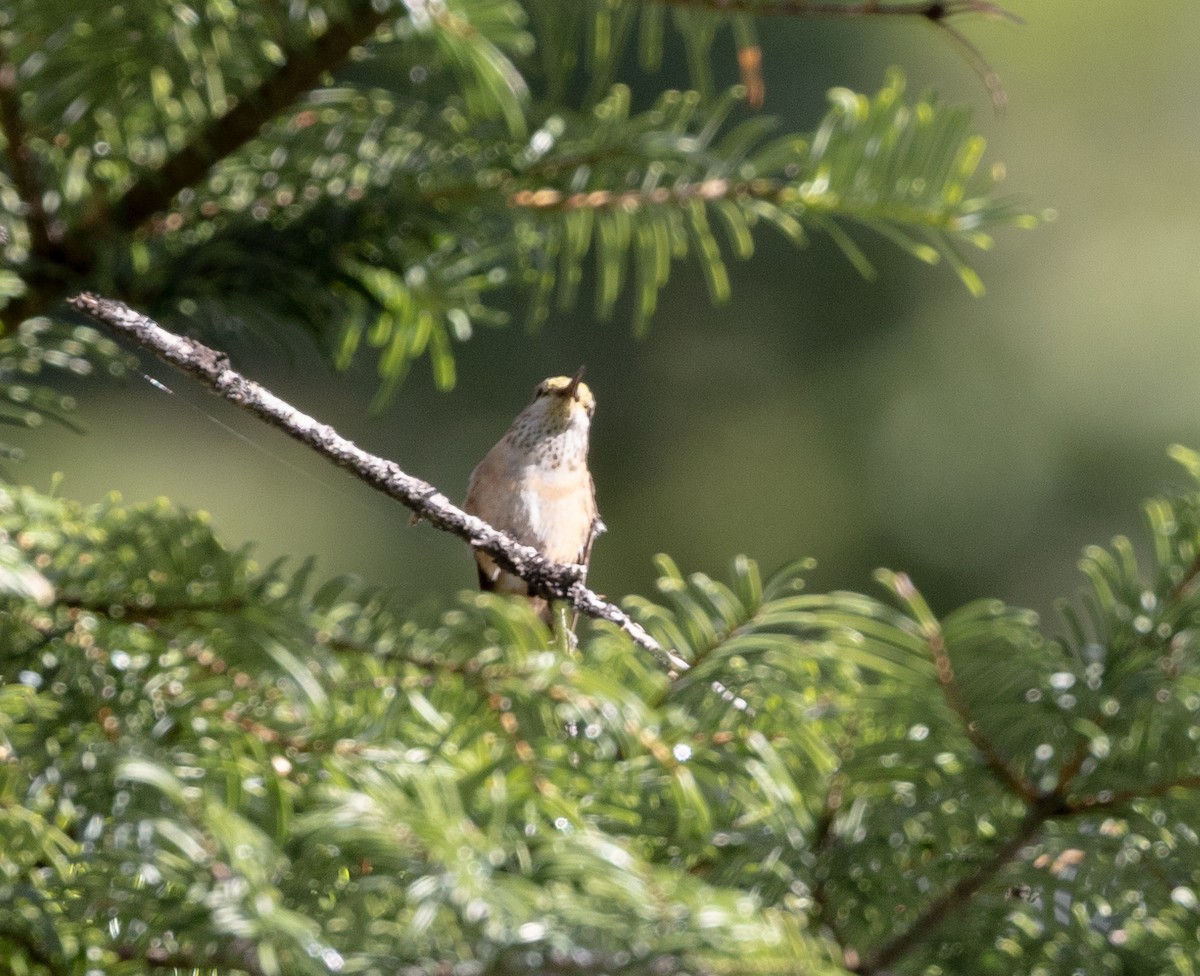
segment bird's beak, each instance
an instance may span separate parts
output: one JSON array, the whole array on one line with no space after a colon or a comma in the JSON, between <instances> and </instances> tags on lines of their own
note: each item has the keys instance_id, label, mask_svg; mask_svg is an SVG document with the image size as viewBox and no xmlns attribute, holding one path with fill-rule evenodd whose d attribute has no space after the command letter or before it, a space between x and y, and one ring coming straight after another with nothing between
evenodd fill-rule
<instances>
[{"instance_id":1,"label":"bird's beak","mask_svg":"<svg viewBox=\"0 0 1200 976\"><path fill-rule=\"evenodd\" d=\"M576 398L578 388L583 378L585 371L585 367L581 366L575 374L571 378L569 383L563 390L563 396L573 399Z\"/></svg>"}]
</instances>

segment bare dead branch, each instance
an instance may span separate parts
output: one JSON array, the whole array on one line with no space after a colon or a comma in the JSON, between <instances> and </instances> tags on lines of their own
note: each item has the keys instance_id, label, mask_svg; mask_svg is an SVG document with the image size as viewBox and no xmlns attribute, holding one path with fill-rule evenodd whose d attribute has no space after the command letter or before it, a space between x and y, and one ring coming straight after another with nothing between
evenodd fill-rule
<instances>
[{"instance_id":1,"label":"bare dead branch","mask_svg":"<svg viewBox=\"0 0 1200 976\"><path fill-rule=\"evenodd\" d=\"M191 339L170 332L122 303L85 293L70 299L68 305L128 337L170 364L198 379L227 400L266 421L399 502L436 527L456 535L528 583L531 594L565 602L584 615L612 623L656 657L673 678L690 667L675 651L664 648L621 608L597 595L583 583L584 567L551 563L530 547L522 545L477 517L467 514L431 484L407 474L394 463L360 449L330 427L305 414L231 368L225 355Z\"/></svg>"}]
</instances>

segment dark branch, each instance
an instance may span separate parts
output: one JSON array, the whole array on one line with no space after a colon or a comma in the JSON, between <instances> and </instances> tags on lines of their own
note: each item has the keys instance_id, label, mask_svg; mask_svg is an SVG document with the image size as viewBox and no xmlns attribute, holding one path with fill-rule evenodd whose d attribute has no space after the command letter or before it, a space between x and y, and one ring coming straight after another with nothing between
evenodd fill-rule
<instances>
[{"instance_id":1,"label":"dark branch","mask_svg":"<svg viewBox=\"0 0 1200 976\"><path fill-rule=\"evenodd\" d=\"M283 65L254 90L242 96L235 107L210 123L155 171L146 175L132 186L114 206L108 217L116 229L126 232L134 230L157 212L166 207L178 192L200 180L212 166L229 156L258 135L261 128L317 84L322 74L338 66L354 47L364 43L387 17L372 3L361 3L348 21L335 23L308 49L285 51Z\"/></svg>"},{"instance_id":2,"label":"dark branch","mask_svg":"<svg viewBox=\"0 0 1200 976\"><path fill-rule=\"evenodd\" d=\"M55 600L56 605L71 609L77 609L105 617L130 622L149 622L171 617L184 617L205 614L234 614L246 609L246 601L237 598L211 603L179 604L158 603L144 606L116 601L91 601L69 596L58 596Z\"/></svg>"},{"instance_id":3,"label":"dark branch","mask_svg":"<svg viewBox=\"0 0 1200 976\"><path fill-rule=\"evenodd\" d=\"M1200 577L1200 555L1197 555L1182 578L1172 587L1168 597L1168 603L1177 604L1192 593Z\"/></svg>"},{"instance_id":4,"label":"dark branch","mask_svg":"<svg viewBox=\"0 0 1200 976\"><path fill-rule=\"evenodd\" d=\"M61 953L47 946L30 932L8 928L0 929L0 942L7 941L19 946L32 961L38 964L54 976L68 973L68 968Z\"/></svg>"},{"instance_id":5,"label":"dark branch","mask_svg":"<svg viewBox=\"0 0 1200 976\"><path fill-rule=\"evenodd\" d=\"M819 923L827 930L842 951L843 964L852 971L860 962L857 950L853 947L842 930L830 901L830 895L826 883L828 868L819 864L811 886L811 896L816 910L814 914ZM843 805L843 792L847 782L846 776L840 768L831 775L820 815L816 821L811 848L818 858L823 858L836 844L837 836L834 830L837 816ZM848 751L848 747L843 745L843 751Z\"/></svg>"},{"instance_id":6,"label":"dark branch","mask_svg":"<svg viewBox=\"0 0 1200 976\"><path fill-rule=\"evenodd\" d=\"M454 505L431 484L407 474L394 463L360 449L329 426L316 421L232 369L225 355L190 339L166 331L150 319L118 302L83 293L68 301L73 308L122 333L177 368L202 381L221 396L310 447L377 490L387 494L436 527L459 536L472 547L493 557L501 566L528 582L531 594L566 602L584 615L613 623L642 647L654 654L673 677L689 668L680 655L663 647L624 611L587 588L583 580L584 566L552 564L532 548L523 545Z\"/></svg>"},{"instance_id":7,"label":"dark branch","mask_svg":"<svg viewBox=\"0 0 1200 976\"><path fill-rule=\"evenodd\" d=\"M992 857L971 874L966 876L936 900L907 928L877 950L867 954L864 959L853 971L868 976L885 971L914 946L925 940L952 912L962 909L964 904L995 877L1039 831L1045 822L1062 811L1057 797L1050 797L1032 807L1014 834L993 853Z\"/></svg>"},{"instance_id":8,"label":"dark branch","mask_svg":"<svg viewBox=\"0 0 1200 976\"><path fill-rule=\"evenodd\" d=\"M761 16L782 16L800 18L823 18L904 17L923 18L939 24L950 18L971 14L994 16L1020 23L1020 18L996 3L985 0L903 0L889 3L882 0L864 0L860 2L849 2L801 0L655 0L668 6L702 7L716 12L739 13Z\"/></svg>"},{"instance_id":9,"label":"dark branch","mask_svg":"<svg viewBox=\"0 0 1200 976\"><path fill-rule=\"evenodd\" d=\"M1046 822L1057 819L1064 819L1124 805L1137 799L1162 796L1176 790L1200 790L1200 775L1187 775L1170 780L1121 791L1104 791L1077 799L1068 799L1057 791L1042 795L1033 802L1015 834L995 851L991 859L972 874L964 878L934 902L906 929L867 957L854 971L865 976L882 972L916 945L925 940L951 912L962 909L964 904L995 877L1037 833Z\"/></svg>"},{"instance_id":10,"label":"dark branch","mask_svg":"<svg viewBox=\"0 0 1200 976\"><path fill-rule=\"evenodd\" d=\"M1058 795L1066 796L1071 783L1081 770L1085 761L1090 754L1090 736L1081 735L1072 754L1059 770L1054 790ZM1099 709L1088 717L1098 727L1103 728L1106 717Z\"/></svg>"},{"instance_id":11,"label":"dark branch","mask_svg":"<svg viewBox=\"0 0 1200 976\"><path fill-rule=\"evenodd\" d=\"M1177 778L1126 790L1102 791L1076 799L1065 801L1066 812L1073 814L1081 814L1120 806L1139 799L1163 796L1175 790L1200 790L1200 775L1185 775Z\"/></svg>"},{"instance_id":12,"label":"dark branch","mask_svg":"<svg viewBox=\"0 0 1200 976\"><path fill-rule=\"evenodd\" d=\"M180 191L199 182L211 168L257 136L262 127L294 103L304 93L317 85L322 75L341 64L353 48L366 42L389 15L370 2L360 2L346 21L333 23L322 36L306 48L283 49L283 64L253 90L242 95L232 109L210 122L157 169L139 178L111 208L97 210L90 219L57 235L42 213L32 174L22 184L17 161L12 159L14 148L24 151L19 125L21 119L4 104L4 52L0 49L0 125L4 126L14 181L29 211L34 253L60 266L32 270L26 277L27 293L4 309L4 323L13 325L42 311L70 287L70 270L85 277L96 264L96 242L112 234L130 234L168 205Z\"/></svg>"},{"instance_id":13,"label":"dark branch","mask_svg":"<svg viewBox=\"0 0 1200 976\"><path fill-rule=\"evenodd\" d=\"M734 13L755 16L782 16L795 18L848 19L889 17L923 19L944 33L959 50L986 87L997 113L1005 107L1007 97L998 75L975 45L949 21L967 15L980 15L1021 23L1021 18L997 3L986 0L899 0L890 3L883 0L864 0L857 2L794 0L655 0L669 6L706 8L718 13Z\"/></svg>"},{"instance_id":14,"label":"dark branch","mask_svg":"<svg viewBox=\"0 0 1200 976\"><path fill-rule=\"evenodd\" d=\"M42 203L42 190L35 171L20 109L20 96L17 86L17 72L6 48L0 43L0 130L3 134L11 178L24 209L33 252L38 257L45 260L60 259L58 243Z\"/></svg>"},{"instance_id":15,"label":"dark branch","mask_svg":"<svg viewBox=\"0 0 1200 976\"><path fill-rule=\"evenodd\" d=\"M117 956L123 961L136 962L147 968L156 969L193 970L222 968L243 972L252 976L265 976L265 971L258 961L258 950L256 944L248 938L235 937L228 940L219 947L213 947L210 955L181 949L173 950L158 945L143 949L129 944L118 946Z\"/></svg>"}]
</instances>

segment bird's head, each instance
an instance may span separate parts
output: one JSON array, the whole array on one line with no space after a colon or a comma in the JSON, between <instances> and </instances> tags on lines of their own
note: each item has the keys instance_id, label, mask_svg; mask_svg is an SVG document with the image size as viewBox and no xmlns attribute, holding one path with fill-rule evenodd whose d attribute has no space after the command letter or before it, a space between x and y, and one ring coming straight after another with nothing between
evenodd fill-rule
<instances>
[{"instance_id":1,"label":"bird's head","mask_svg":"<svg viewBox=\"0 0 1200 976\"><path fill-rule=\"evenodd\" d=\"M591 418L595 408L595 399L588 386L582 382L582 367L575 375L548 378L538 385L531 403L518 414L504 439L509 447L545 458L547 463L558 464L564 456L586 458Z\"/></svg>"},{"instance_id":2,"label":"bird's head","mask_svg":"<svg viewBox=\"0 0 1200 976\"><path fill-rule=\"evenodd\" d=\"M581 367L574 375L550 377L542 381L535 390L533 405L544 404L541 408L546 414L572 419L582 419L576 416L583 413L589 421L595 410L595 398L587 384L582 381L585 368Z\"/></svg>"}]
</instances>

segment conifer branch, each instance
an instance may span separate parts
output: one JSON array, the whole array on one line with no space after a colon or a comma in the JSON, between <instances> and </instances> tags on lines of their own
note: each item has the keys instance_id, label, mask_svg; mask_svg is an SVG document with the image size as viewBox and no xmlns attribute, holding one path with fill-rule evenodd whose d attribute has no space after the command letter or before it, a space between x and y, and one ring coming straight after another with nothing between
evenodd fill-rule
<instances>
[{"instance_id":1,"label":"conifer branch","mask_svg":"<svg viewBox=\"0 0 1200 976\"><path fill-rule=\"evenodd\" d=\"M994 878L1040 830L1047 820L1063 812L1059 798L1053 794L1032 806L1016 830L994 853L991 858L971 874L965 877L929 905L913 923L877 950L868 954L852 971L864 976L885 972L895 962L934 931L954 909L958 909Z\"/></svg>"},{"instance_id":2,"label":"conifer branch","mask_svg":"<svg viewBox=\"0 0 1200 976\"><path fill-rule=\"evenodd\" d=\"M360 2L347 21L335 22L307 49L283 48L281 65L223 115L213 119L157 169L142 176L109 208L97 210L91 218L62 232L58 241L41 208L32 172L13 158L14 147L22 151L20 119L11 95L6 98L5 52L0 48L0 123L6 135L14 180L29 211L35 254L86 276L96 265L95 241L110 234L131 234L162 209L181 191L197 183L212 167L255 138L264 126L317 84L322 74L339 66L353 48L367 41L388 15L370 2ZM5 322L13 325L40 312L63 293L65 276L49 270L33 271L27 278L28 291L5 310Z\"/></svg>"},{"instance_id":3,"label":"conifer branch","mask_svg":"<svg viewBox=\"0 0 1200 976\"><path fill-rule=\"evenodd\" d=\"M508 202L511 207L547 211L566 211L582 209L617 209L629 212L645 206L746 197L775 201L789 189L784 183L767 179L733 182L723 178L712 178L690 183L681 183L670 187L662 186L649 190L630 190L620 191L598 190L568 194L553 188L522 190L510 195Z\"/></svg>"},{"instance_id":4,"label":"conifer branch","mask_svg":"<svg viewBox=\"0 0 1200 976\"><path fill-rule=\"evenodd\" d=\"M868 954L861 964L852 968L853 972L866 976L884 972L895 962L931 934L950 912L960 907L995 877L1041 829L1044 824L1054 819L1069 818L1122 805L1137 799L1162 796L1176 789L1200 790L1200 775L1189 775L1137 788L1118 791L1105 791L1076 800L1069 800L1056 790L1042 795L1030 804L1028 812L1015 832L994 854L992 858L972 874L964 878L931 904L910 926L873 953Z\"/></svg>"},{"instance_id":5,"label":"conifer branch","mask_svg":"<svg viewBox=\"0 0 1200 976\"><path fill-rule=\"evenodd\" d=\"M935 620L921 620L921 633L933 657L938 682L950 707L960 720L967 738L981 754L988 769L1011 791L1028 804L1037 803L1040 795L1037 789L1017 772L999 752L989 738L981 731L968 706L956 681L944 636ZM916 592L907 576L897 573L896 581L897 591L903 596L911 596Z\"/></svg>"},{"instance_id":6,"label":"conifer branch","mask_svg":"<svg viewBox=\"0 0 1200 976\"><path fill-rule=\"evenodd\" d=\"M154 171L145 175L131 186L112 208L107 217L118 230L128 232L135 230L157 212L167 206L177 193L201 179L212 166L229 156L258 135L261 128L317 84L322 74L338 66L353 48L365 42L387 17L387 6L361 2L347 21L334 23L309 49L283 49L281 66L253 90L240 97L236 105L222 116L213 120Z\"/></svg>"},{"instance_id":7,"label":"conifer branch","mask_svg":"<svg viewBox=\"0 0 1200 976\"><path fill-rule=\"evenodd\" d=\"M16 67L4 45L0 43L0 131L3 135L10 173L14 187L23 205L33 253L44 260L53 260L59 256L55 235L42 203L42 191L34 169L21 112Z\"/></svg>"},{"instance_id":8,"label":"conifer branch","mask_svg":"<svg viewBox=\"0 0 1200 976\"><path fill-rule=\"evenodd\" d=\"M305 414L231 368L225 355L189 338L172 333L122 303L85 293L68 300L72 308L127 336L168 363L198 379L232 403L271 424L412 510L417 517L460 537L474 548L493 557L499 564L528 583L531 594L565 602L584 615L612 623L656 657L673 678L688 669L688 663L674 651L663 647L621 608L601 598L583 583L584 567L551 563L532 548L521 544L453 504L435 486L405 473L394 463L360 449L330 427Z\"/></svg>"}]
</instances>

